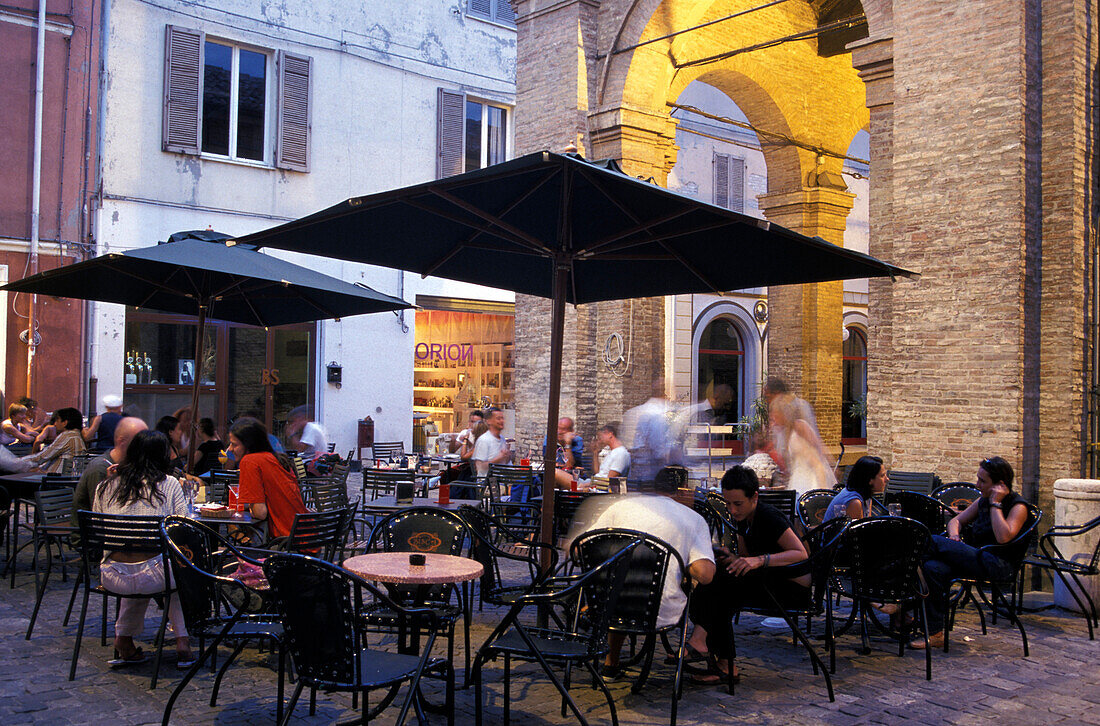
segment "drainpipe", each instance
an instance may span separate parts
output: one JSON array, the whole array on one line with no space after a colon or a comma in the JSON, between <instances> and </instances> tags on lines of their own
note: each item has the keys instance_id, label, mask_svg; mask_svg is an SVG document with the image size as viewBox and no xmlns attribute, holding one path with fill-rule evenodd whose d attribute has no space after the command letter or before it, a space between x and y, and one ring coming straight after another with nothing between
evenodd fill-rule
<instances>
[{"instance_id":1,"label":"drainpipe","mask_svg":"<svg viewBox=\"0 0 1100 726\"><path fill-rule=\"evenodd\" d=\"M33 151L31 229L29 275L37 273L40 223L40 206L42 146L46 15L46 0L40 0L39 5L37 35L35 103ZM28 349L27 356L26 387L27 395L33 397L32 388L32 374L35 350L36 304L36 295L32 295L29 307L27 341Z\"/></svg>"}]
</instances>

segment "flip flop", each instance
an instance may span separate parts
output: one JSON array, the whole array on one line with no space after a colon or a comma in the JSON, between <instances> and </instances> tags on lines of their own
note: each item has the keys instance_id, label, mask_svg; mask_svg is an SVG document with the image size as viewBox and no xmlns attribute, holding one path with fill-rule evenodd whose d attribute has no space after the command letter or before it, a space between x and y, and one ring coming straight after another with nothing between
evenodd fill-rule
<instances>
[{"instance_id":1,"label":"flip flop","mask_svg":"<svg viewBox=\"0 0 1100 726\"><path fill-rule=\"evenodd\" d=\"M122 667L143 663L148 660L148 657L139 646L128 658L120 656L107 661L108 665L113 668Z\"/></svg>"}]
</instances>

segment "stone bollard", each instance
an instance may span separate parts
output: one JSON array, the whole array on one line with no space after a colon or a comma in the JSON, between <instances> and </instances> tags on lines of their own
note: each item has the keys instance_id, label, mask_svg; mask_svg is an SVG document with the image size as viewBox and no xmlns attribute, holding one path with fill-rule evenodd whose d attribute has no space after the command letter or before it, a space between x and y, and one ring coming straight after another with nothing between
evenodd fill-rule
<instances>
[{"instance_id":1,"label":"stone bollard","mask_svg":"<svg viewBox=\"0 0 1100 726\"><path fill-rule=\"evenodd\" d=\"M1084 479L1060 479L1054 483L1055 513L1055 525L1076 527L1086 523L1100 514L1100 480ZM1100 527L1082 536L1070 538L1058 538L1053 541L1068 560L1087 563L1091 559L1100 535ZM1075 611L1079 610L1077 603L1057 575L1052 573L1054 582L1054 599L1057 606ZM1100 603L1100 576L1080 577L1094 602ZM1067 578L1072 584L1073 578Z\"/></svg>"}]
</instances>

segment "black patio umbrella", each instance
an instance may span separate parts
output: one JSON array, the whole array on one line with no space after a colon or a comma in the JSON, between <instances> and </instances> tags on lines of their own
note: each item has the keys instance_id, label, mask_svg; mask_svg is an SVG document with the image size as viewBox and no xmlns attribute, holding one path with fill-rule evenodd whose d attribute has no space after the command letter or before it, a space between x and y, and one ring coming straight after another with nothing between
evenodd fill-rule
<instances>
[{"instance_id":1,"label":"black patio umbrella","mask_svg":"<svg viewBox=\"0 0 1100 726\"><path fill-rule=\"evenodd\" d=\"M241 244L224 234L208 230L175 233L166 243L109 255L43 272L5 285L2 290L115 303L198 316L192 396L192 425L190 441L194 445L203 362L202 347L207 317L256 326L274 326L414 307L404 301L259 252L255 245ZM188 466L193 458L189 451Z\"/></svg>"},{"instance_id":2,"label":"black patio umbrella","mask_svg":"<svg viewBox=\"0 0 1100 726\"><path fill-rule=\"evenodd\" d=\"M576 155L560 155L545 151L453 177L348 200L306 217L242 238L240 242L375 264L553 299L550 384L545 462L554 461L565 304L698 292L718 292L752 287L882 276L908 276L915 274L868 256L750 217L692 199L622 173L614 161L589 162ZM550 536L553 496L544 500L543 536Z\"/></svg>"}]
</instances>

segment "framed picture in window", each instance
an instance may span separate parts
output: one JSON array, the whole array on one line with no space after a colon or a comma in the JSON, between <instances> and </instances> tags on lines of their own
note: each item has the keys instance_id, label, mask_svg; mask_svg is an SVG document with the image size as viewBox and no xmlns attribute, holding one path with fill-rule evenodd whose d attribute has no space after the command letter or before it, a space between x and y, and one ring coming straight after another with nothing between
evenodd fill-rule
<instances>
[{"instance_id":1,"label":"framed picture in window","mask_svg":"<svg viewBox=\"0 0 1100 726\"><path fill-rule=\"evenodd\" d=\"M195 370L194 359L178 359L178 382L182 385L193 385L195 380L194 376Z\"/></svg>"}]
</instances>

